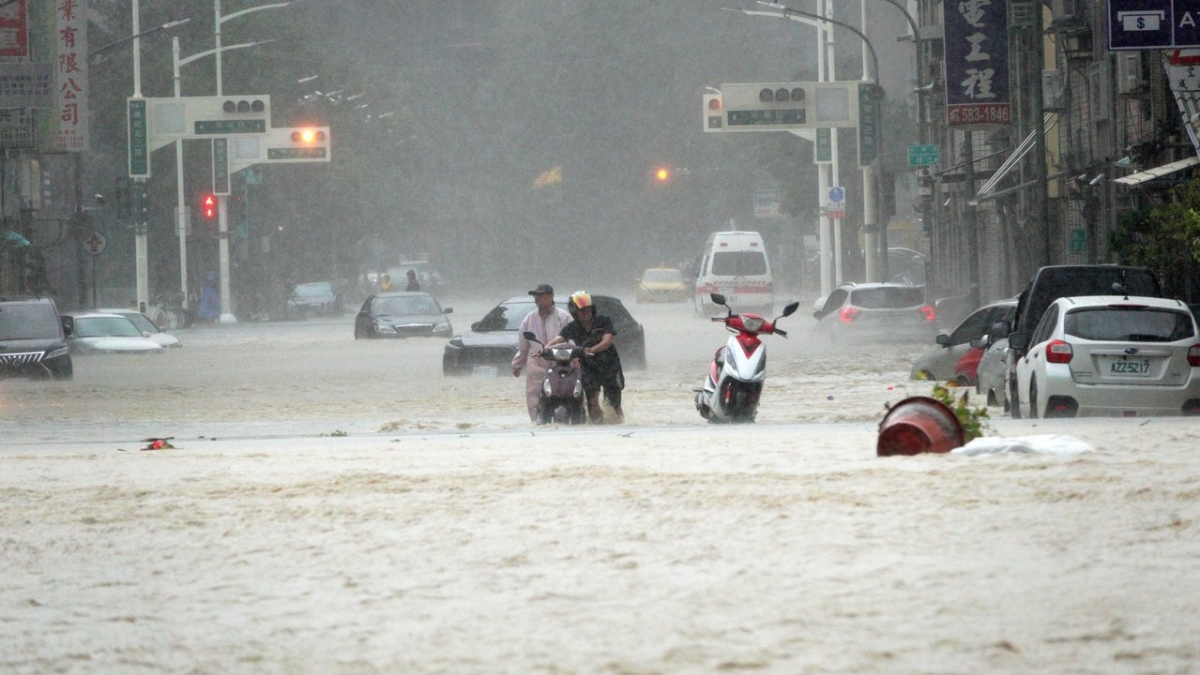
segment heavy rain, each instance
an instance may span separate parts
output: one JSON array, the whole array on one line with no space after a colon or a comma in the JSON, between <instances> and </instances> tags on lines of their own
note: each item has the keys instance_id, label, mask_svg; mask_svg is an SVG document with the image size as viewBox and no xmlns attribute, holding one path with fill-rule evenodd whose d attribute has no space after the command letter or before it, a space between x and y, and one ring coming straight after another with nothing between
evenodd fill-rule
<instances>
[{"instance_id":1,"label":"heavy rain","mask_svg":"<svg viewBox=\"0 0 1200 675\"><path fill-rule=\"evenodd\" d=\"M868 231L854 132L839 132L845 207L834 278L821 241L827 205L811 140L795 133L705 133L703 98L728 84L819 81L815 28L766 3L668 0L565 1L91 0L86 7L89 145L85 151L43 153L5 146L5 230L0 297L49 297L64 314L140 306L182 343L145 354L88 353L74 335L72 378L0 377L0 513L5 555L2 673L605 673L1188 672L1198 660L1197 427L1188 418L1022 419L961 381L940 383L982 422L979 439L950 453L880 456L881 421L906 400L940 395L912 366L976 306L1020 293L1036 261L1022 249L988 245L988 256L1023 258L1004 272L974 269L926 233L931 206L904 154L922 139L914 45L905 15L891 0L860 3L832 3L833 18L862 29L877 52L891 221L884 241ZM359 311L389 278L401 292L409 269L438 303L458 340L502 302L550 283L560 303L578 289L619 301L644 334L644 355L624 343L623 424L531 424L525 410L525 375L513 377L505 359L450 376L444 335L367 340ZM747 293L729 291L731 309L775 319L792 300L800 309L775 323L788 336L763 334L767 374L753 424L709 424L694 403L716 353L731 336L692 290L713 231L761 232L772 273L772 309L760 312ZM167 104L178 97L265 102L283 161L236 162L244 147L228 125L229 175L216 171L211 137L149 144L143 181L130 181L130 97ZM872 282L878 252L891 282L917 288L932 323L923 338L860 342L832 333L814 317L838 281ZM836 79L858 84L870 60L853 31L836 29ZM682 269L683 296L648 297L650 268ZM36 26L60 3L0 0L0 31L14 6ZM44 182L36 210L30 207L32 166ZM315 145L297 134L325 130Z\"/></svg>"}]
</instances>

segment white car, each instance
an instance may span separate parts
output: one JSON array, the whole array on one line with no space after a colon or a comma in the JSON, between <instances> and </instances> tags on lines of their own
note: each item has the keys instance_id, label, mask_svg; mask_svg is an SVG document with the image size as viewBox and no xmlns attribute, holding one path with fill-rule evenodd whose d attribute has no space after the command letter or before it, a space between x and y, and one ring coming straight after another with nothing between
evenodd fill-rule
<instances>
[{"instance_id":1,"label":"white car","mask_svg":"<svg viewBox=\"0 0 1200 675\"><path fill-rule=\"evenodd\" d=\"M178 338L162 329L143 313L133 309L97 309L96 313L105 313L121 315L126 317L141 331L144 336L165 348L175 348L182 347L182 343Z\"/></svg>"},{"instance_id":2,"label":"white car","mask_svg":"<svg viewBox=\"0 0 1200 675\"><path fill-rule=\"evenodd\" d=\"M1058 298L1048 307L1033 333L1014 332L1008 337L1011 347L1026 350L1016 363L1017 390L1023 409L1031 418L1044 417L1102 416L1200 415L1200 344L1196 321L1186 304L1176 300L1149 297L1112 295Z\"/></svg>"},{"instance_id":3,"label":"white car","mask_svg":"<svg viewBox=\"0 0 1200 675\"><path fill-rule=\"evenodd\" d=\"M61 317L64 329L68 337L68 345L72 353L81 355L118 353L127 354L137 353L141 354L160 353L164 351L160 345L142 335L141 331L126 317L116 314L93 312L75 312L65 314Z\"/></svg>"},{"instance_id":4,"label":"white car","mask_svg":"<svg viewBox=\"0 0 1200 675\"><path fill-rule=\"evenodd\" d=\"M977 344L984 350L977 367L976 378L976 392L988 406L1001 406L1007 413L1008 407L1007 391L1008 387L1008 337L993 337L989 335L971 342L973 346Z\"/></svg>"}]
</instances>

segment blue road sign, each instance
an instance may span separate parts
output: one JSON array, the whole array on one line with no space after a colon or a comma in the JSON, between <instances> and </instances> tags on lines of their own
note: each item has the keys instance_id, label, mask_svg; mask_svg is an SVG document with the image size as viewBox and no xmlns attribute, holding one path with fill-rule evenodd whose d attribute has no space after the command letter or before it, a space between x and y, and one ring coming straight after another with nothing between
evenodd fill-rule
<instances>
[{"instance_id":1,"label":"blue road sign","mask_svg":"<svg viewBox=\"0 0 1200 675\"><path fill-rule=\"evenodd\" d=\"M1110 50L1135 50L1200 47L1200 0L1108 0L1108 25Z\"/></svg>"},{"instance_id":2,"label":"blue road sign","mask_svg":"<svg viewBox=\"0 0 1200 675\"><path fill-rule=\"evenodd\" d=\"M843 202L845 198L845 191L843 187L839 186L829 187L828 194L828 198L830 202L835 203Z\"/></svg>"}]
</instances>

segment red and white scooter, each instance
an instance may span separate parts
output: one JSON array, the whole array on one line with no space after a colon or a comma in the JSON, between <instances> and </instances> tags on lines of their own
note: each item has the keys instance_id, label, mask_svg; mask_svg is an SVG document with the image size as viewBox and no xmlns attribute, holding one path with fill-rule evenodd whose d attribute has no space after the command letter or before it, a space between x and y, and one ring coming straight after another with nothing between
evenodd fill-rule
<instances>
[{"instance_id":1,"label":"red and white scooter","mask_svg":"<svg viewBox=\"0 0 1200 675\"><path fill-rule=\"evenodd\" d=\"M717 350L702 389L696 391L695 405L701 416L713 423L745 423L754 422L762 389L766 376L766 349L759 339L760 334L776 334L786 337L787 333L774 325L778 320L795 312L800 303L794 301L785 306L782 315L770 322L753 313L733 314L722 294L714 293L710 296L713 303L726 308L727 317L713 317L711 321L724 323L727 329L736 334L729 338L725 346Z\"/></svg>"}]
</instances>

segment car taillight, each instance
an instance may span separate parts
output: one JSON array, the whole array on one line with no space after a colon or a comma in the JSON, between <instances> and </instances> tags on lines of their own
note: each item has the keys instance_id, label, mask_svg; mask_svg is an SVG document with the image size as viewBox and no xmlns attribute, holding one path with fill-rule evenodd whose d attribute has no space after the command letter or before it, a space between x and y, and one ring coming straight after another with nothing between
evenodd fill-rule
<instances>
[{"instance_id":1,"label":"car taillight","mask_svg":"<svg viewBox=\"0 0 1200 675\"><path fill-rule=\"evenodd\" d=\"M1048 344L1045 350L1046 354L1046 359L1048 363L1069 363L1073 356L1073 350L1070 344L1061 340L1055 340Z\"/></svg>"},{"instance_id":2,"label":"car taillight","mask_svg":"<svg viewBox=\"0 0 1200 675\"><path fill-rule=\"evenodd\" d=\"M843 308L839 311L839 317L842 322L847 323L851 323L856 319L860 312L857 308L849 307Z\"/></svg>"},{"instance_id":3,"label":"car taillight","mask_svg":"<svg viewBox=\"0 0 1200 675\"><path fill-rule=\"evenodd\" d=\"M936 318L936 313L933 307L929 305L925 305L918 310L921 315L925 321L930 322L934 321Z\"/></svg>"},{"instance_id":4,"label":"car taillight","mask_svg":"<svg viewBox=\"0 0 1200 675\"><path fill-rule=\"evenodd\" d=\"M1187 358L1189 365L1193 367L1200 367L1200 343L1192 346L1188 348Z\"/></svg>"}]
</instances>

